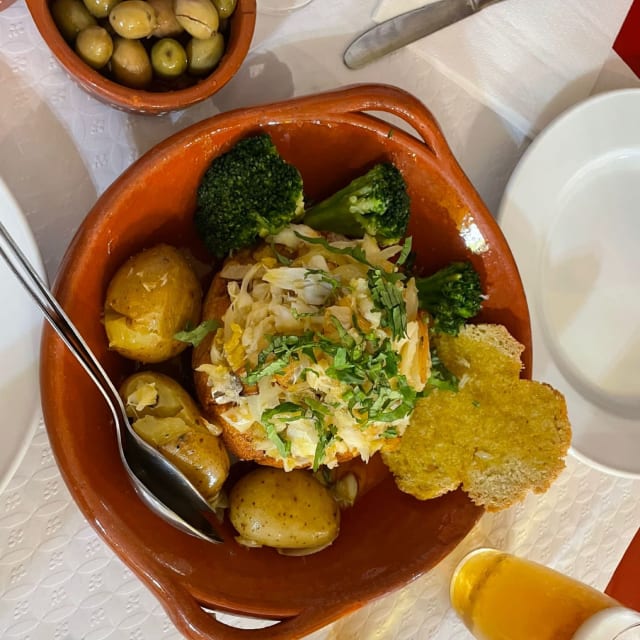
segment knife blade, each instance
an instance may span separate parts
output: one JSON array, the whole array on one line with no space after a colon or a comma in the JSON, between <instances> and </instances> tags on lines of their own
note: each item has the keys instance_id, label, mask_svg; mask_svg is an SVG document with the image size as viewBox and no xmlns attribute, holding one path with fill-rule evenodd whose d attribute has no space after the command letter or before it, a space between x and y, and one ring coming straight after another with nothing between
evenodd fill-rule
<instances>
[{"instance_id":1,"label":"knife blade","mask_svg":"<svg viewBox=\"0 0 640 640\"><path fill-rule=\"evenodd\" d=\"M387 54L463 19L500 0L439 0L382 22L357 37L346 49L343 58L345 65L351 69L359 69Z\"/></svg>"}]
</instances>

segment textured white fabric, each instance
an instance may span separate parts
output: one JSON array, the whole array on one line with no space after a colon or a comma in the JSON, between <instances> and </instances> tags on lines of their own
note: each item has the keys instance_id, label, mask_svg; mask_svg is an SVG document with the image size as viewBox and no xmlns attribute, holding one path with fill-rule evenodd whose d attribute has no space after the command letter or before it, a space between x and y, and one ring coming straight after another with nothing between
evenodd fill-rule
<instances>
[{"instance_id":1,"label":"textured white fabric","mask_svg":"<svg viewBox=\"0 0 640 640\"><path fill-rule=\"evenodd\" d=\"M71 81L45 46L22 0L0 14L0 171L27 216L36 237L51 279L74 230L98 197L116 177L153 144L196 121L223 110L361 82L386 82L415 93L435 113L461 165L488 204L497 206L505 182L526 145L519 132L410 49L354 73L341 65L341 55L350 40L369 25L376 0L318 0L280 20L259 15L252 51L237 77L212 99L188 110L160 117L132 116L100 104ZM180 636L156 599L100 539L72 501L58 470L44 428L40 424L23 460L0 499L0 637L4 640L179 640ZM607 476L569 458L566 470L547 494L531 497L510 511L484 517L461 546L430 573L312 635L309 640L471 640L470 636L449 608L447 591L450 572L460 557L475 546L492 545L542 562L603 589L640 523L640 482ZM234 617L229 622L249 626Z\"/></svg>"},{"instance_id":2,"label":"textured white fabric","mask_svg":"<svg viewBox=\"0 0 640 640\"><path fill-rule=\"evenodd\" d=\"M631 0L505 0L489 7L470 17L410 45L413 51L424 58L527 134L537 133L557 115L573 104L589 96L603 67L611 55L611 46L631 4ZM380 0L372 17L378 22L426 4L425 0Z\"/></svg>"}]
</instances>

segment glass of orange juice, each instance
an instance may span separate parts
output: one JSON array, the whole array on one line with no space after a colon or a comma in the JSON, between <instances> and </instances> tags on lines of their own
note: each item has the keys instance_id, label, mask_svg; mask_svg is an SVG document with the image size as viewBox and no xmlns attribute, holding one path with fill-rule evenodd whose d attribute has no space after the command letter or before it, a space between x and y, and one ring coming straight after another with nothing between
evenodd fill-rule
<instances>
[{"instance_id":1,"label":"glass of orange juice","mask_svg":"<svg viewBox=\"0 0 640 640\"><path fill-rule=\"evenodd\" d=\"M627 639L627 635L619 635L633 630L633 638L640 638L640 613L625 608L615 600L591 587L542 565L493 549L482 548L467 554L455 569L451 582L450 595L452 606L477 640L602 640Z\"/></svg>"}]
</instances>

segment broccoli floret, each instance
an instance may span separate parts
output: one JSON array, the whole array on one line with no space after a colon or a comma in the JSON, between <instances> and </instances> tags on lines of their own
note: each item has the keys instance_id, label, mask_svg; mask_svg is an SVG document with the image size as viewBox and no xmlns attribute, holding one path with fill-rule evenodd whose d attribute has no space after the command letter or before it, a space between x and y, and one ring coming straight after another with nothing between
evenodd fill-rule
<instances>
[{"instance_id":1,"label":"broccoli floret","mask_svg":"<svg viewBox=\"0 0 640 640\"><path fill-rule=\"evenodd\" d=\"M376 165L365 174L354 179L349 184L326 199L309 208L304 215L304 223L317 230L334 232L350 237L362 237L365 233L375 237L379 244L387 245L399 242L406 232L410 211L409 198L404 180L399 170L391 163L381 163Z\"/></svg>"},{"instance_id":2,"label":"broccoli floret","mask_svg":"<svg viewBox=\"0 0 640 640\"><path fill-rule=\"evenodd\" d=\"M431 275L426 277L416 278L419 306L429 312L434 320L434 330L453 335L457 335L462 325L480 311L483 295L479 275L469 262L454 262Z\"/></svg>"},{"instance_id":3,"label":"broccoli floret","mask_svg":"<svg viewBox=\"0 0 640 640\"><path fill-rule=\"evenodd\" d=\"M206 246L216 257L223 258L233 251L253 245L258 239L277 232L302 215L304 208L302 179L298 170L281 158L269 134L260 134L242 140L226 153L214 159L202 178L197 193L197 208L195 214L196 230Z\"/></svg>"}]
</instances>

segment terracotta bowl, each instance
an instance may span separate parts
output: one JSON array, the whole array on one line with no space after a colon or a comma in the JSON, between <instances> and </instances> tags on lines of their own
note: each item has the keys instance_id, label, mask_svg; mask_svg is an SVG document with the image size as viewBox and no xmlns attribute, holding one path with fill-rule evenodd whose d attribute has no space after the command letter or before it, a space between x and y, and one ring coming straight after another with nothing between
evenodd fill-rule
<instances>
[{"instance_id":1,"label":"terracotta bowl","mask_svg":"<svg viewBox=\"0 0 640 640\"><path fill-rule=\"evenodd\" d=\"M225 543L218 545L200 541L171 527L148 510L138 498L119 461L112 421L99 392L53 332L47 329L43 335L41 381L45 420L56 458L75 501L99 534L158 597L181 632L192 639L290 639L304 636L376 597L400 587L433 567L463 539L483 512L460 491L424 503L399 492L378 459L358 469L367 491L351 510L344 512L341 532L336 542L325 551L303 558L285 557L269 549L246 549L237 544L227 523L223 527ZM362 85L324 94L231 112L200 122L156 146L122 175L99 200L77 232L67 252L55 288L56 295L116 383L131 371L133 365L108 350L101 315L106 286L114 272L131 254L160 241L188 247L198 255L205 256L193 233L192 221L198 181L213 158L247 135L268 130L285 158L300 168L309 197L326 195L379 160L393 161L405 175L412 202L411 232L422 269L435 269L454 259L470 259L481 274L488 297L480 320L503 323L526 347L526 373L530 370L530 332L528 311L518 271L502 233L454 159L431 113L415 98L395 88L378 85ZM239 630L220 623L203 608L281 620L277 625L261 630ZM369 113L383 111L398 117L415 130L415 136Z\"/></svg>"},{"instance_id":2,"label":"terracotta bowl","mask_svg":"<svg viewBox=\"0 0 640 640\"><path fill-rule=\"evenodd\" d=\"M48 46L69 75L86 91L103 102L120 109L131 112L147 114L159 114L188 107L210 97L223 87L236 73L247 55L254 32L256 17L256 0L238 0L236 10L231 18L225 52L219 64L213 72L190 87L169 91L149 91L132 89L111 80L89 66L80 58L64 39L53 20L49 7L50 0L26 0L27 6L40 33Z\"/></svg>"}]
</instances>

